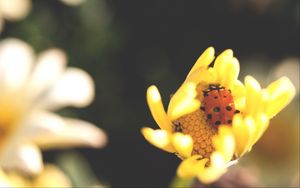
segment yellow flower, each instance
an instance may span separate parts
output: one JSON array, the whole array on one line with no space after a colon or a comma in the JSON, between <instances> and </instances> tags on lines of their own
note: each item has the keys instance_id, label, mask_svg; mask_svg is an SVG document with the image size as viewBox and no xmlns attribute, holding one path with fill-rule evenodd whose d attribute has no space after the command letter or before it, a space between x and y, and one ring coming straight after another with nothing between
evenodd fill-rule
<instances>
[{"instance_id":1,"label":"yellow flower","mask_svg":"<svg viewBox=\"0 0 300 188\"><path fill-rule=\"evenodd\" d=\"M215 59L214 54L214 48L209 47L198 59L181 86L171 98L166 114L163 106L160 94L156 86L150 86L147 91L147 101L151 112L160 129L156 130L149 128L143 128L142 133L149 142L160 149L176 154L183 160L179 166L177 172L178 176L184 178L198 177L199 180L205 183L211 183L224 174L229 166L236 163L239 158L247 152L251 150L252 147L262 135L268 126L269 120L287 105L291 101L295 94L295 88L287 77L283 77L272 83L266 88L262 89L258 82L250 75L245 78L244 84L238 80L239 68L239 62L233 55L233 50L226 50Z\"/></svg>"},{"instance_id":2,"label":"yellow flower","mask_svg":"<svg viewBox=\"0 0 300 188\"><path fill-rule=\"evenodd\" d=\"M4 172L4 171L0 169L0 187L71 187L71 183L68 177L59 169L55 166L53 165L47 164L41 173L37 175L33 176L24 176L24 174L14 171Z\"/></svg>"},{"instance_id":3,"label":"yellow flower","mask_svg":"<svg viewBox=\"0 0 300 188\"><path fill-rule=\"evenodd\" d=\"M6 39L0 42L0 167L5 170L12 169L17 169L27 173L37 174L43 170L42 156L40 149L60 148L81 145L96 147L104 146L106 142L106 137L105 133L94 125L90 123L76 119L62 117L50 111L53 111L66 106L83 107L91 103L94 97L94 85L90 76L85 72L77 68L66 68L66 57L63 51L56 49L50 49L40 54L36 59L36 63L34 64L35 59L33 49L27 44L17 39Z\"/></svg>"}]
</instances>

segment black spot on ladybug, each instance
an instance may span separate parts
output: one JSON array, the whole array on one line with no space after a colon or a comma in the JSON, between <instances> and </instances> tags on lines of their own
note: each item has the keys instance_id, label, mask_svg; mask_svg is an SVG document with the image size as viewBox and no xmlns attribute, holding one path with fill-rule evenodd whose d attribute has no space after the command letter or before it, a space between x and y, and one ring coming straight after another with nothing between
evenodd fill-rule
<instances>
[{"instance_id":1,"label":"black spot on ladybug","mask_svg":"<svg viewBox=\"0 0 300 188\"><path fill-rule=\"evenodd\" d=\"M207 117L207 119L211 119L212 118L212 114L208 114Z\"/></svg>"},{"instance_id":2,"label":"black spot on ladybug","mask_svg":"<svg viewBox=\"0 0 300 188\"><path fill-rule=\"evenodd\" d=\"M216 112L220 112L220 107L214 107L213 111Z\"/></svg>"},{"instance_id":3,"label":"black spot on ladybug","mask_svg":"<svg viewBox=\"0 0 300 188\"><path fill-rule=\"evenodd\" d=\"M216 97L215 95L214 99L218 99L217 95Z\"/></svg>"},{"instance_id":4,"label":"black spot on ladybug","mask_svg":"<svg viewBox=\"0 0 300 188\"><path fill-rule=\"evenodd\" d=\"M203 90L203 94L206 98L208 96L208 92L204 91Z\"/></svg>"},{"instance_id":5,"label":"black spot on ladybug","mask_svg":"<svg viewBox=\"0 0 300 188\"><path fill-rule=\"evenodd\" d=\"M235 113L240 113L240 111L239 110L235 110L236 111L233 113L237 114Z\"/></svg>"},{"instance_id":6,"label":"black spot on ladybug","mask_svg":"<svg viewBox=\"0 0 300 188\"><path fill-rule=\"evenodd\" d=\"M222 97L227 98L227 96L225 95Z\"/></svg>"},{"instance_id":7,"label":"black spot on ladybug","mask_svg":"<svg viewBox=\"0 0 300 188\"><path fill-rule=\"evenodd\" d=\"M215 122L215 125L220 125L221 124L221 120L220 122L219 120Z\"/></svg>"},{"instance_id":8,"label":"black spot on ladybug","mask_svg":"<svg viewBox=\"0 0 300 188\"><path fill-rule=\"evenodd\" d=\"M233 110L232 109L230 106L226 106L226 110L229 111Z\"/></svg>"},{"instance_id":9,"label":"black spot on ladybug","mask_svg":"<svg viewBox=\"0 0 300 188\"><path fill-rule=\"evenodd\" d=\"M203 111L205 111L205 107L203 106L202 106L199 108Z\"/></svg>"},{"instance_id":10,"label":"black spot on ladybug","mask_svg":"<svg viewBox=\"0 0 300 188\"><path fill-rule=\"evenodd\" d=\"M232 123L232 120L227 120L227 123L230 124Z\"/></svg>"}]
</instances>

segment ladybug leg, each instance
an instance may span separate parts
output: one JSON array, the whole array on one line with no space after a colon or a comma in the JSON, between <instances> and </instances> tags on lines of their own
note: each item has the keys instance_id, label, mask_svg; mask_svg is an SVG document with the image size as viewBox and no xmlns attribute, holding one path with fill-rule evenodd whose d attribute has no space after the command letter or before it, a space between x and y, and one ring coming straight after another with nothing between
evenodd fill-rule
<instances>
[{"instance_id":1,"label":"ladybug leg","mask_svg":"<svg viewBox=\"0 0 300 188\"><path fill-rule=\"evenodd\" d=\"M203 91L204 98L205 97L207 97L209 92L207 91Z\"/></svg>"},{"instance_id":2,"label":"ladybug leg","mask_svg":"<svg viewBox=\"0 0 300 188\"><path fill-rule=\"evenodd\" d=\"M218 90L219 89L219 85L217 84L210 84L208 89L211 91L212 90Z\"/></svg>"},{"instance_id":3,"label":"ladybug leg","mask_svg":"<svg viewBox=\"0 0 300 188\"><path fill-rule=\"evenodd\" d=\"M181 123L179 122L173 122L174 127L173 127L175 132L183 132Z\"/></svg>"}]
</instances>

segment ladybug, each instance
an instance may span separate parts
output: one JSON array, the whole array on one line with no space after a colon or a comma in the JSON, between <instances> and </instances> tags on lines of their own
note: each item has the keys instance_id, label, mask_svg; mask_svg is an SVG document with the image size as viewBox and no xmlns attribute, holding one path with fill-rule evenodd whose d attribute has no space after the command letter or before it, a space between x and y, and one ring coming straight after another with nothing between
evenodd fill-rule
<instances>
[{"instance_id":1,"label":"ladybug","mask_svg":"<svg viewBox=\"0 0 300 188\"><path fill-rule=\"evenodd\" d=\"M203 105L199 108L204 111L208 121L210 125L214 127L218 127L219 125L224 124L230 125L232 123L232 119L234 114L239 112L235 107L233 97L230 90L226 89L226 88L221 86L218 84L210 84L208 88L209 89L204 90L203 93L204 98L203 103Z\"/></svg>"}]
</instances>

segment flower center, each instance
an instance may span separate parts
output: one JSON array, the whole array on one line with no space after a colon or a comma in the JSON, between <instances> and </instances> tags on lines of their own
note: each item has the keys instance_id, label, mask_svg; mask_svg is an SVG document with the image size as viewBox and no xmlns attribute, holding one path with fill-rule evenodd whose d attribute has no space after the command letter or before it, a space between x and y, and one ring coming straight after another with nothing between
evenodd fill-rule
<instances>
[{"instance_id":1,"label":"flower center","mask_svg":"<svg viewBox=\"0 0 300 188\"><path fill-rule=\"evenodd\" d=\"M178 132L182 132L183 134L187 134L191 136L193 140L193 148L192 155L198 154L207 159L214 150L212 143L212 136L214 136L217 132L217 128L214 127L207 124L205 113L201 110L197 110L197 111L191 113L183 116L179 118L173 122L174 126L174 130Z\"/></svg>"},{"instance_id":2,"label":"flower center","mask_svg":"<svg viewBox=\"0 0 300 188\"><path fill-rule=\"evenodd\" d=\"M23 113L22 106L18 103L17 99L13 101L11 97L7 97L1 96L0 103L0 151L1 149L9 137L13 132L17 126L17 124Z\"/></svg>"},{"instance_id":3,"label":"flower center","mask_svg":"<svg viewBox=\"0 0 300 188\"><path fill-rule=\"evenodd\" d=\"M201 101L201 105L200 109L188 114L182 116L173 122L173 127L174 131L179 132L190 135L193 140L193 150L192 155L198 154L205 158L208 158L214 150L212 142L212 138L217 132L219 125L224 124L231 125L233 115L238 112L235 108L233 98L231 94L231 91L219 85L214 85L212 84L205 87L199 84L197 88L198 94L197 99Z\"/></svg>"}]
</instances>

